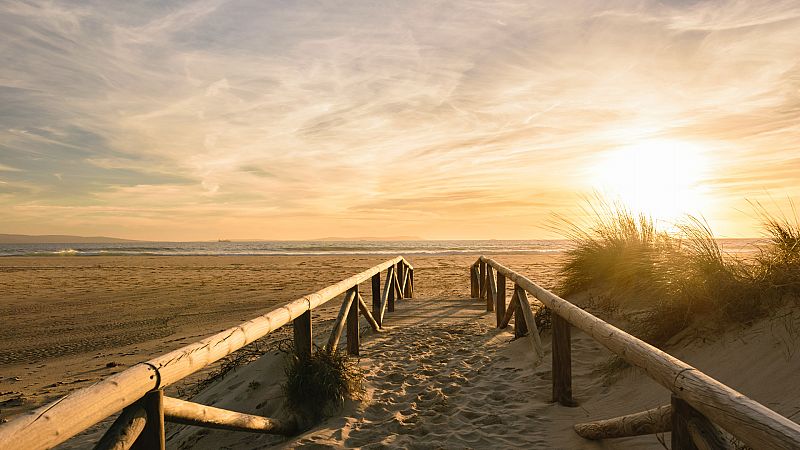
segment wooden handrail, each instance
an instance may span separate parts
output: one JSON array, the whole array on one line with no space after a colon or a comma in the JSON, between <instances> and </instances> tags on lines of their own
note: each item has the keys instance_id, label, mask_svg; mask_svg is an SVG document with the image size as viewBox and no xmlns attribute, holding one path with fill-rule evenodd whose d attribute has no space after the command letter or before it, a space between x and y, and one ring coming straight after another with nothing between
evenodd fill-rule
<instances>
[{"instance_id":1,"label":"wooden handrail","mask_svg":"<svg viewBox=\"0 0 800 450\"><path fill-rule=\"evenodd\" d=\"M680 360L611 325L541 287L532 281L489 258L481 255L479 262L489 265L546 305L553 313L587 334L629 363L643 369L648 376L672 392L674 396L682 400L746 444L755 448L800 449L800 425L736 391Z\"/></svg>"},{"instance_id":2,"label":"wooden handrail","mask_svg":"<svg viewBox=\"0 0 800 450\"><path fill-rule=\"evenodd\" d=\"M88 387L80 389L37 409L12 418L8 423L0 424L0 449L12 448L17 450L51 448L66 440L144 397L147 393L172 384L266 335L293 320L323 304L379 273L401 262L413 271L412 267L403 257L399 256L379 264L339 282L286 304L258 317L166 354L138 364Z\"/></svg>"}]
</instances>

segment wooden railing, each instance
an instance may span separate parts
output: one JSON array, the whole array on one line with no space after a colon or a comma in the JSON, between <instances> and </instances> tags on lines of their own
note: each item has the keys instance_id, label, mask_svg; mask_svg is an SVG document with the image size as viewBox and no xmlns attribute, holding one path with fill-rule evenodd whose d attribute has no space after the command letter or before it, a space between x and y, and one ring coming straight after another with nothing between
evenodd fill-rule
<instances>
[{"instance_id":1,"label":"wooden railing","mask_svg":"<svg viewBox=\"0 0 800 450\"><path fill-rule=\"evenodd\" d=\"M130 448L165 449L164 421L214 428L282 434L294 432L294 424L212 407L163 396L164 388L264 336L293 320L294 350L298 355L309 355L312 350L312 310L341 294L346 295L326 347L328 351L336 351L343 329L347 329L347 351L352 355L359 354L359 310L374 330L380 330L386 311L393 312L396 299L413 296L414 270L410 264L398 256L335 284L282 306L256 318L169 353L139 364L33 411L23 414L0 426L0 449L19 450L51 448L117 412L122 411L95 448L100 449L125 449ZM372 309L368 308L358 291L358 285L368 279L372 282ZM387 269L386 281L382 293L380 273Z\"/></svg>"},{"instance_id":2,"label":"wooden railing","mask_svg":"<svg viewBox=\"0 0 800 450\"><path fill-rule=\"evenodd\" d=\"M491 259L482 256L470 268L472 298L486 299L487 311L496 311L497 327L505 328L515 315L515 335L522 336L527 326L533 350L539 358L543 354L527 293L532 294L534 298L550 309L552 314L552 373L553 401L570 407L576 404L572 397L571 368L570 327L578 328L627 362L644 370L645 374L672 392L670 404L651 410L616 418L576 425L575 430L583 437L597 439L630 436L671 431L672 449L726 448L729 444L716 426L720 427L754 449L800 449L800 425L760 404L676 358L626 333L539 286L530 280ZM514 294L506 311L505 287L507 279L514 283Z\"/></svg>"}]
</instances>

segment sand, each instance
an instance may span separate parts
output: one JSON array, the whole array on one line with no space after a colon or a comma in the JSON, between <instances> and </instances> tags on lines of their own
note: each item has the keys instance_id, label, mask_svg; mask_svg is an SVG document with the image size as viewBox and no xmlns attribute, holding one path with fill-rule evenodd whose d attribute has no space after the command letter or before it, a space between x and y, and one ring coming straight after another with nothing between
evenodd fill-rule
<instances>
[{"instance_id":1,"label":"sand","mask_svg":"<svg viewBox=\"0 0 800 450\"><path fill-rule=\"evenodd\" d=\"M485 314L483 304L469 299L468 267L476 255L414 257L416 285L415 300L400 302L396 313L387 316L387 333L375 334L364 325L361 365L366 373L367 398L349 403L343 412L298 437L290 438L176 426L168 427L169 448L260 448L273 445L284 448L394 447L417 448L650 448L660 446L657 435L595 443L583 440L572 432L573 423L635 412L669 402L669 393L635 369L624 370L611 379L604 376L610 354L581 332L573 333L573 390L580 407L566 408L550 403L550 360L534 361L527 339L513 340L510 330L495 330L493 313ZM0 314L3 318L0 385L2 417L27 409L114 372L264 312L366 268L385 258L377 257L238 257L70 257L66 258L0 258ZM795 379L800 370L799 346L800 314L786 309L748 329L733 330L709 340L692 331L679 335L667 350L780 413L797 419L800 414L800 387ZM283 359L280 352L272 351L247 366L241 367L193 397L194 401L250 413L279 417L283 413L280 389ZM557 255L496 255L495 259L550 288L554 284ZM334 301L314 315L316 339L322 339L339 302ZM107 424L103 424L71 442L63 448L81 448L92 442ZM542 335L546 355L550 356L550 336L547 330Z\"/></svg>"}]
</instances>

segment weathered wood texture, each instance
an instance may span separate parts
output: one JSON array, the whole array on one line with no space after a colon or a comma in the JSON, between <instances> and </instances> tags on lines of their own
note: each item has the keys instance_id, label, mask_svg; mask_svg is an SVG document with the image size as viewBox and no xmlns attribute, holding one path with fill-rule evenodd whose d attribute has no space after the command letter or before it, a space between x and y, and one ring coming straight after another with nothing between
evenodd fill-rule
<instances>
[{"instance_id":1,"label":"weathered wood texture","mask_svg":"<svg viewBox=\"0 0 800 450\"><path fill-rule=\"evenodd\" d=\"M535 355L534 365L536 365L544 356L544 351L538 329L535 322L534 314L526 293L523 289L519 288L516 292L521 309L528 331L528 337Z\"/></svg>"},{"instance_id":2,"label":"weathered wood texture","mask_svg":"<svg viewBox=\"0 0 800 450\"><path fill-rule=\"evenodd\" d=\"M486 298L486 311L490 312L494 310L494 306L495 300L497 296L497 288L493 272L490 266L487 266L487 274L488 286L489 286Z\"/></svg>"},{"instance_id":3,"label":"weathered wood texture","mask_svg":"<svg viewBox=\"0 0 800 450\"><path fill-rule=\"evenodd\" d=\"M347 322L347 317L350 311L351 306L356 296L357 292L352 289L346 293L334 324L326 347L329 352L334 352L337 348L343 331Z\"/></svg>"},{"instance_id":4,"label":"weathered wood texture","mask_svg":"<svg viewBox=\"0 0 800 450\"><path fill-rule=\"evenodd\" d=\"M410 268L408 272L409 273L408 280L406 288L405 286L406 291L403 295L408 298L413 298L414 288L414 269Z\"/></svg>"},{"instance_id":5,"label":"weathered wood texture","mask_svg":"<svg viewBox=\"0 0 800 450\"><path fill-rule=\"evenodd\" d=\"M522 290L522 288L515 284L515 288L514 297L515 298L514 305L514 334L516 338L524 337L528 332L526 323L519 298L518 291Z\"/></svg>"},{"instance_id":6,"label":"weathered wood texture","mask_svg":"<svg viewBox=\"0 0 800 450\"><path fill-rule=\"evenodd\" d=\"M496 326L500 328L504 318L506 310L506 276L498 272L497 275L497 294L495 300Z\"/></svg>"},{"instance_id":7,"label":"weathered wood texture","mask_svg":"<svg viewBox=\"0 0 800 450\"><path fill-rule=\"evenodd\" d=\"M371 279L372 301L372 315L376 322L379 328L382 324L383 312L382 312L381 289L381 284L380 273L376 273Z\"/></svg>"},{"instance_id":8,"label":"weathered wood texture","mask_svg":"<svg viewBox=\"0 0 800 450\"><path fill-rule=\"evenodd\" d=\"M0 448L28 449L51 448L138 400L151 390L170 385L264 336L298 317L310 309L315 308L342 294L352 287L387 269L403 259L398 256L330 286L300 298L262 315L199 341L132 367L88 387L75 391L60 399L36 409L13 418L8 423L0 424Z\"/></svg>"},{"instance_id":9,"label":"weathered wood texture","mask_svg":"<svg viewBox=\"0 0 800 450\"><path fill-rule=\"evenodd\" d=\"M479 299L485 299L488 287L486 272L487 264L481 260L479 263L479 278L480 282Z\"/></svg>"},{"instance_id":10,"label":"weathered wood texture","mask_svg":"<svg viewBox=\"0 0 800 450\"><path fill-rule=\"evenodd\" d=\"M387 284L385 287L388 293L387 304L387 308L388 312L395 312L395 285L396 271L394 268L390 268L387 274Z\"/></svg>"},{"instance_id":11,"label":"weathered wood texture","mask_svg":"<svg viewBox=\"0 0 800 450\"><path fill-rule=\"evenodd\" d=\"M672 430L671 405L667 404L648 410L623 416L596 421L576 424L574 428L577 434L584 438L594 440L627 437L667 432Z\"/></svg>"},{"instance_id":12,"label":"weathered wood texture","mask_svg":"<svg viewBox=\"0 0 800 450\"><path fill-rule=\"evenodd\" d=\"M671 401L671 448L683 450L724 450L731 446L718 430L715 425L685 401L673 395Z\"/></svg>"},{"instance_id":13,"label":"weathered wood texture","mask_svg":"<svg viewBox=\"0 0 800 450\"><path fill-rule=\"evenodd\" d=\"M358 305L361 312L369 324L372 329L377 332L381 331L379 326L373 316L360 294L358 294Z\"/></svg>"},{"instance_id":14,"label":"weathered wood texture","mask_svg":"<svg viewBox=\"0 0 800 450\"><path fill-rule=\"evenodd\" d=\"M307 357L311 355L313 339L312 334L312 311L308 310L297 318L293 320L293 332L294 348L295 354L299 357Z\"/></svg>"},{"instance_id":15,"label":"weathered wood texture","mask_svg":"<svg viewBox=\"0 0 800 450\"><path fill-rule=\"evenodd\" d=\"M359 356L360 345L359 322L359 297L358 286L356 286L350 291L354 293L354 298L347 313L347 324L346 328L347 332L347 351L349 355L355 356Z\"/></svg>"},{"instance_id":16,"label":"weathered wood texture","mask_svg":"<svg viewBox=\"0 0 800 450\"><path fill-rule=\"evenodd\" d=\"M512 294L511 299L501 322L499 328L503 329L507 327L514 315L516 311L517 298L516 293L516 285L515 290Z\"/></svg>"},{"instance_id":17,"label":"weathered wood texture","mask_svg":"<svg viewBox=\"0 0 800 450\"><path fill-rule=\"evenodd\" d=\"M166 421L181 424L236 431L244 431L284 435L291 435L297 431L297 425L293 422L287 422L213 407L169 397L164 397L164 413Z\"/></svg>"},{"instance_id":18,"label":"weathered wood texture","mask_svg":"<svg viewBox=\"0 0 800 450\"><path fill-rule=\"evenodd\" d=\"M164 424L163 389L158 389L147 394L142 398L141 402L146 414L145 426L133 444L131 449L136 450L165 450L165 428Z\"/></svg>"},{"instance_id":19,"label":"weathered wood texture","mask_svg":"<svg viewBox=\"0 0 800 450\"><path fill-rule=\"evenodd\" d=\"M800 449L800 425L721 383L682 361L642 341L607 323L539 286L523 276L486 257L481 257L481 261L490 263L496 271L501 272L551 309L553 314L561 317L631 364L641 368L654 380L688 403L706 417L753 448Z\"/></svg>"},{"instance_id":20,"label":"weathered wood texture","mask_svg":"<svg viewBox=\"0 0 800 450\"><path fill-rule=\"evenodd\" d=\"M571 333L570 324L565 320L556 314L552 314L552 401L565 406L577 406L572 397L571 360Z\"/></svg>"},{"instance_id":21,"label":"weathered wood texture","mask_svg":"<svg viewBox=\"0 0 800 450\"><path fill-rule=\"evenodd\" d=\"M141 402L137 402L125 408L94 447L94 450L125 450L130 449L144 428L147 420L147 415Z\"/></svg>"}]
</instances>

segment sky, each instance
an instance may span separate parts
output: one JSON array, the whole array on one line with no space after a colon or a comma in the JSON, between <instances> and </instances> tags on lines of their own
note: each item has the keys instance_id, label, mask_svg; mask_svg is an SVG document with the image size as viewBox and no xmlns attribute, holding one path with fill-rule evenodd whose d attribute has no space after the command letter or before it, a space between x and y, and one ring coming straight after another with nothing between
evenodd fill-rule
<instances>
[{"instance_id":1,"label":"sky","mask_svg":"<svg viewBox=\"0 0 800 450\"><path fill-rule=\"evenodd\" d=\"M745 237L759 235L751 201L792 214L787 203L800 195L800 1L702 1L305 1L223 0L188 2L70 1L47 2L0 0L0 233L104 235L146 240L305 239L329 236L417 236L430 239L529 239L558 237L548 225L554 216L580 217L582 198L596 194L619 200L669 223L688 213L703 215L720 237Z\"/></svg>"}]
</instances>

